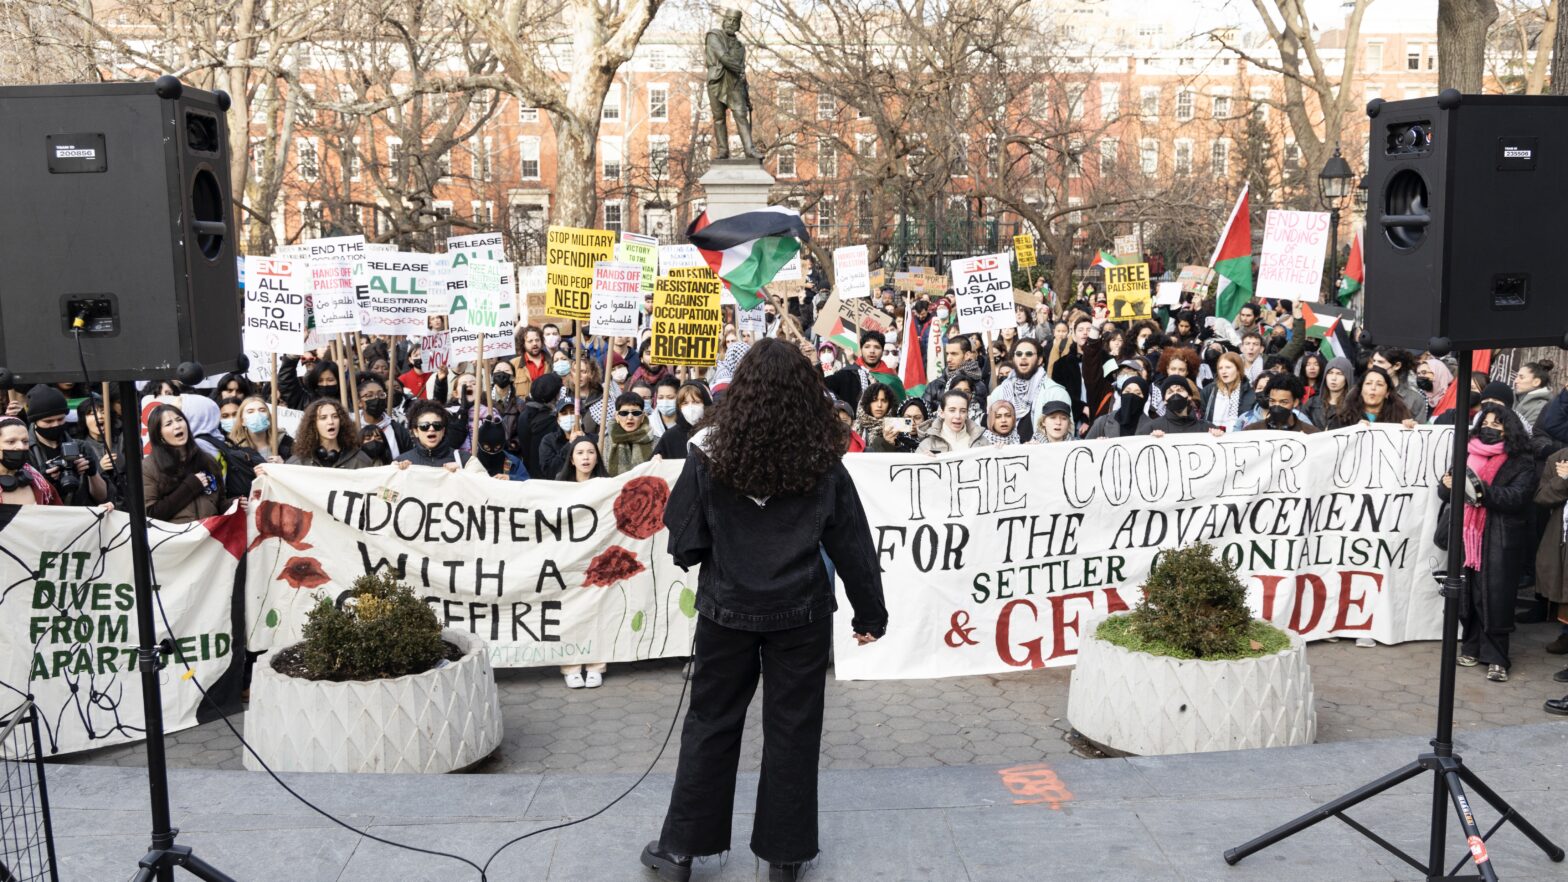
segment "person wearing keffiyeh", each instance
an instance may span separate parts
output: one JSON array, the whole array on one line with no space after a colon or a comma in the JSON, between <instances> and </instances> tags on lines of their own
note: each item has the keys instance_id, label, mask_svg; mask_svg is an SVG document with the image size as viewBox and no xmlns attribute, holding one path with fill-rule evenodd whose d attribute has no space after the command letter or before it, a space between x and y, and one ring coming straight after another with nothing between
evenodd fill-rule
<instances>
[{"instance_id":1,"label":"person wearing keffiyeh","mask_svg":"<svg viewBox=\"0 0 1568 882\"><path fill-rule=\"evenodd\" d=\"M1464 571L1468 586L1460 612L1463 629L1458 664L1468 667L1487 664L1487 680L1505 682L1510 668L1509 638L1514 626L1514 601L1526 559L1535 543L1531 517L1537 475L1528 435L1518 417L1509 409L1491 402L1481 408L1474 436L1469 439L1466 473L1460 477L1445 473L1438 491L1442 501L1463 505L1463 545Z\"/></svg>"},{"instance_id":2,"label":"person wearing keffiyeh","mask_svg":"<svg viewBox=\"0 0 1568 882\"><path fill-rule=\"evenodd\" d=\"M976 446L1005 446L1020 444L1016 413L1010 400L1003 398L996 398L990 404L985 430Z\"/></svg>"},{"instance_id":3,"label":"person wearing keffiyeh","mask_svg":"<svg viewBox=\"0 0 1568 882\"><path fill-rule=\"evenodd\" d=\"M751 344L743 341L739 341L729 347L713 372L710 387L714 395L720 395L728 386L736 369L745 355L751 349Z\"/></svg>"}]
</instances>

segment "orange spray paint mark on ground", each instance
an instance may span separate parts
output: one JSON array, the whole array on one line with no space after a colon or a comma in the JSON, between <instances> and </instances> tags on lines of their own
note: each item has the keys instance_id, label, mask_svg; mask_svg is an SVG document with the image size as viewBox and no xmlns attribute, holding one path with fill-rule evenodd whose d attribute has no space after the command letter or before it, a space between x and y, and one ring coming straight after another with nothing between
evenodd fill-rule
<instances>
[{"instance_id":1,"label":"orange spray paint mark on ground","mask_svg":"<svg viewBox=\"0 0 1568 882\"><path fill-rule=\"evenodd\" d=\"M998 772L1004 786L1015 796L1014 805L1027 805L1046 804L1053 810L1059 810L1063 804L1072 800L1073 795L1053 770L1045 763L1033 763L1003 769Z\"/></svg>"}]
</instances>

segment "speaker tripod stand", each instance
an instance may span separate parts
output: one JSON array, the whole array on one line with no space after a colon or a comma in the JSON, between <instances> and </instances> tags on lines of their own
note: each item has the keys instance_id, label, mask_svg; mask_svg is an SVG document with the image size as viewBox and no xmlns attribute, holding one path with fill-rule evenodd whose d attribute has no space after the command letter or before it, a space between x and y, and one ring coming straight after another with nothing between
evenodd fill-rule
<instances>
[{"instance_id":1,"label":"speaker tripod stand","mask_svg":"<svg viewBox=\"0 0 1568 882\"><path fill-rule=\"evenodd\" d=\"M1278 828L1224 853L1226 864L1234 865L1248 856L1334 817L1424 874L1427 882L1498 881L1486 843L1505 823L1511 823L1555 862L1564 860L1564 850L1549 840L1467 766L1453 748L1452 734L1460 606L1466 592L1480 588L1468 585L1463 568L1463 483L1467 458L1471 365L1471 352L1459 352L1451 471L1454 481L1448 528L1447 570L1440 574L1444 608L1437 724L1431 752L1420 754L1413 762L1319 807ZM1423 863L1344 813L1359 804L1429 771L1434 774L1427 862ZM1469 853L1445 873L1447 825L1449 805L1458 817ZM1500 813L1500 818L1484 834L1479 828L1466 793L1467 786ZM1434 340L1430 350L1440 355L1449 351L1445 341ZM1468 862L1473 863L1476 874L1458 875Z\"/></svg>"},{"instance_id":2,"label":"speaker tripod stand","mask_svg":"<svg viewBox=\"0 0 1568 882\"><path fill-rule=\"evenodd\" d=\"M190 847L175 845L178 830L172 826L164 742L164 731L159 674L165 656L173 652L173 643L157 644L148 537L142 479L142 462L140 454L141 414L134 382L124 380L118 384L118 395L128 418L123 437L124 443L138 632L138 667L141 677L145 720L146 752L152 825L151 848L140 861L132 882L173 882L175 868L181 868L204 882L236 882L196 856Z\"/></svg>"}]
</instances>

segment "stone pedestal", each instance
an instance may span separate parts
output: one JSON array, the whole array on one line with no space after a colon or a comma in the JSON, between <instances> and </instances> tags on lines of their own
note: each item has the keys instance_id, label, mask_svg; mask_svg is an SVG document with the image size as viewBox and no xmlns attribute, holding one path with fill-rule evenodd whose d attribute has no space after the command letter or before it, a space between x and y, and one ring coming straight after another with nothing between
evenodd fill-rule
<instances>
[{"instance_id":1,"label":"stone pedestal","mask_svg":"<svg viewBox=\"0 0 1568 882\"><path fill-rule=\"evenodd\" d=\"M705 192L707 216L710 222L741 213L766 207L769 203L769 194L775 179L763 169L759 160L746 158L713 161L709 170L698 180Z\"/></svg>"}]
</instances>

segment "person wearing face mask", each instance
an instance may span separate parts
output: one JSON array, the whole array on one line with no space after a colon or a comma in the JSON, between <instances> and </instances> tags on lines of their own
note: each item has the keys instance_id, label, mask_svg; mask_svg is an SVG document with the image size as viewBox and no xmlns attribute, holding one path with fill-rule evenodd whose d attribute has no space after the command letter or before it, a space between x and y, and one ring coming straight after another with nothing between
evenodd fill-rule
<instances>
[{"instance_id":1,"label":"person wearing face mask","mask_svg":"<svg viewBox=\"0 0 1568 882\"><path fill-rule=\"evenodd\" d=\"M99 504L111 501L109 486L94 461L80 443L69 439L66 426L68 403L63 393L53 386L36 385L26 393L26 415L32 427L28 463L48 481L64 504L75 506ZM210 407L217 408L210 400L203 399Z\"/></svg>"},{"instance_id":2,"label":"person wearing face mask","mask_svg":"<svg viewBox=\"0 0 1568 882\"><path fill-rule=\"evenodd\" d=\"M518 454L520 450L515 444L517 420L521 417L527 398L527 389L518 387L515 370L510 362L500 360L490 370L491 389L490 400L493 416L501 421L506 435L508 453Z\"/></svg>"},{"instance_id":3,"label":"person wearing face mask","mask_svg":"<svg viewBox=\"0 0 1568 882\"><path fill-rule=\"evenodd\" d=\"M705 384L699 381L688 381L680 385L676 395L676 422L667 428L654 449L655 459L683 460L688 456L688 444L697 424L701 422L714 404Z\"/></svg>"},{"instance_id":4,"label":"person wearing face mask","mask_svg":"<svg viewBox=\"0 0 1568 882\"><path fill-rule=\"evenodd\" d=\"M1319 427L1312 425L1305 414L1300 411L1302 392L1300 379L1287 373L1269 375L1264 391L1263 401L1265 409L1263 418L1245 426L1243 430L1261 430L1288 431L1306 434L1312 434L1321 431Z\"/></svg>"},{"instance_id":5,"label":"person wearing face mask","mask_svg":"<svg viewBox=\"0 0 1568 882\"><path fill-rule=\"evenodd\" d=\"M629 381L632 370L619 354L611 353L610 358L609 381L605 393L608 398L613 398L629 390Z\"/></svg>"},{"instance_id":6,"label":"person wearing face mask","mask_svg":"<svg viewBox=\"0 0 1568 882\"><path fill-rule=\"evenodd\" d=\"M679 417L678 395L681 383L673 377L664 377L653 386L653 404L650 416L650 427L654 438L658 440L671 428L675 426Z\"/></svg>"},{"instance_id":7,"label":"person wearing face mask","mask_svg":"<svg viewBox=\"0 0 1568 882\"><path fill-rule=\"evenodd\" d=\"M269 448L271 422L270 407L261 397L252 396L241 401L239 414L233 429L226 434L222 451L225 465L224 484L226 495L230 498L248 498L256 477L264 473L267 463L284 463L292 453L292 439L285 433L279 433L278 443L281 453L277 453Z\"/></svg>"},{"instance_id":8,"label":"person wearing face mask","mask_svg":"<svg viewBox=\"0 0 1568 882\"><path fill-rule=\"evenodd\" d=\"M1086 435L1086 439L1129 437L1147 433L1149 399L1152 385L1141 376L1133 375L1120 380L1113 410L1097 418Z\"/></svg>"},{"instance_id":9,"label":"person wearing face mask","mask_svg":"<svg viewBox=\"0 0 1568 882\"><path fill-rule=\"evenodd\" d=\"M386 436L380 427L373 425L361 427L359 435L360 439L359 449L370 461L370 467L377 467L391 464L393 459Z\"/></svg>"},{"instance_id":10,"label":"person wearing face mask","mask_svg":"<svg viewBox=\"0 0 1568 882\"><path fill-rule=\"evenodd\" d=\"M15 416L0 417L0 504L13 505L59 505L63 504L52 484L28 462L29 433L26 424Z\"/></svg>"},{"instance_id":11,"label":"person wearing face mask","mask_svg":"<svg viewBox=\"0 0 1568 882\"><path fill-rule=\"evenodd\" d=\"M303 368L299 357L287 355L280 357L277 380L280 400L289 408L302 410L312 401L319 398L339 398L340 371L334 362L324 359L318 359Z\"/></svg>"},{"instance_id":12,"label":"person wearing face mask","mask_svg":"<svg viewBox=\"0 0 1568 882\"><path fill-rule=\"evenodd\" d=\"M560 347L562 340L562 336L558 327L554 324L545 324L542 328L542 338L544 351L550 353L556 352Z\"/></svg>"},{"instance_id":13,"label":"person wearing face mask","mask_svg":"<svg viewBox=\"0 0 1568 882\"><path fill-rule=\"evenodd\" d=\"M476 419L480 421L492 418L492 409L480 403L478 399L478 382L471 373L465 373L457 377L454 388L448 400L448 412L452 415L449 425L452 435L450 442L453 448L468 452L472 439L471 427Z\"/></svg>"},{"instance_id":14,"label":"person wearing face mask","mask_svg":"<svg viewBox=\"0 0 1568 882\"><path fill-rule=\"evenodd\" d=\"M540 376L531 386L526 403L514 426L513 447L530 475L547 476L552 473L544 468L541 452L541 446L546 438L559 432L555 404L562 394L563 386L562 379L551 372Z\"/></svg>"},{"instance_id":15,"label":"person wearing face mask","mask_svg":"<svg viewBox=\"0 0 1568 882\"><path fill-rule=\"evenodd\" d=\"M308 406L301 417L295 445L295 455L288 460L289 464L339 469L354 470L372 466L369 456L359 450L360 434L349 413L336 399L318 399Z\"/></svg>"},{"instance_id":16,"label":"person wearing face mask","mask_svg":"<svg viewBox=\"0 0 1568 882\"><path fill-rule=\"evenodd\" d=\"M478 429L479 447L473 457L484 469L487 475L500 480L515 481L527 481L531 477L521 460L506 450L507 435L504 427L499 421L487 420Z\"/></svg>"},{"instance_id":17,"label":"person wearing face mask","mask_svg":"<svg viewBox=\"0 0 1568 882\"><path fill-rule=\"evenodd\" d=\"M1217 437L1223 435L1225 430L1206 421L1198 416L1198 408L1195 401L1196 391L1191 381L1184 377L1169 376L1161 384L1161 391L1164 397L1166 413L1143 424L1150 436L1158 438L1170 434L1196 434L1206 432Z\"/></svg>"},{"instance_id":18,"label":"person wearing face mask","mask_svg":"<svg viewBox=\"0 0 1568 882\"><path fill-rule=\"evenodd\" d=\"M358 388L361 405L358 422L361 427L377 427L381 432L393 460L413 446L412 438L406 426L391 414L389 406L390 400L386 386L374 374L361 374Z\"/></svg>"},{"instance_id":19,"label":"person wearing face mask","mask_svg":"<svg viewBox=\"0 0 1568 882\"><path fill-rule=\"evenodd\" d=\"M1467 466L1464 476L1445 474L1438 489L1440 501L1463 505L1463 567L1469 584L1461 596L1461 644L1457 663L1464 668L1486 664L1488 681L1507 682L1511 665L1510 634L1514 630L1515 600L1526 560L1535 542L1531 520L1537 480L1535 464L1528 433L1511 409L1490 402L1482 406L1474 436L1469 439Z\"/></svg>"},{"instance_id":20,"label":"person wearing face mask","mask_svg":"<svg viewBox=\"0 0 1568 882\"><path fill-rule=\"evenodd\" d=\"M558 477L567 464L571 447L577 440L586 438L591 441L592 437L583 430L578 418L576 402L568 395L562 394L554 405L556 426L540 443L540 456L542 472L532 473Z\"/></svg>"}]
</instances>

